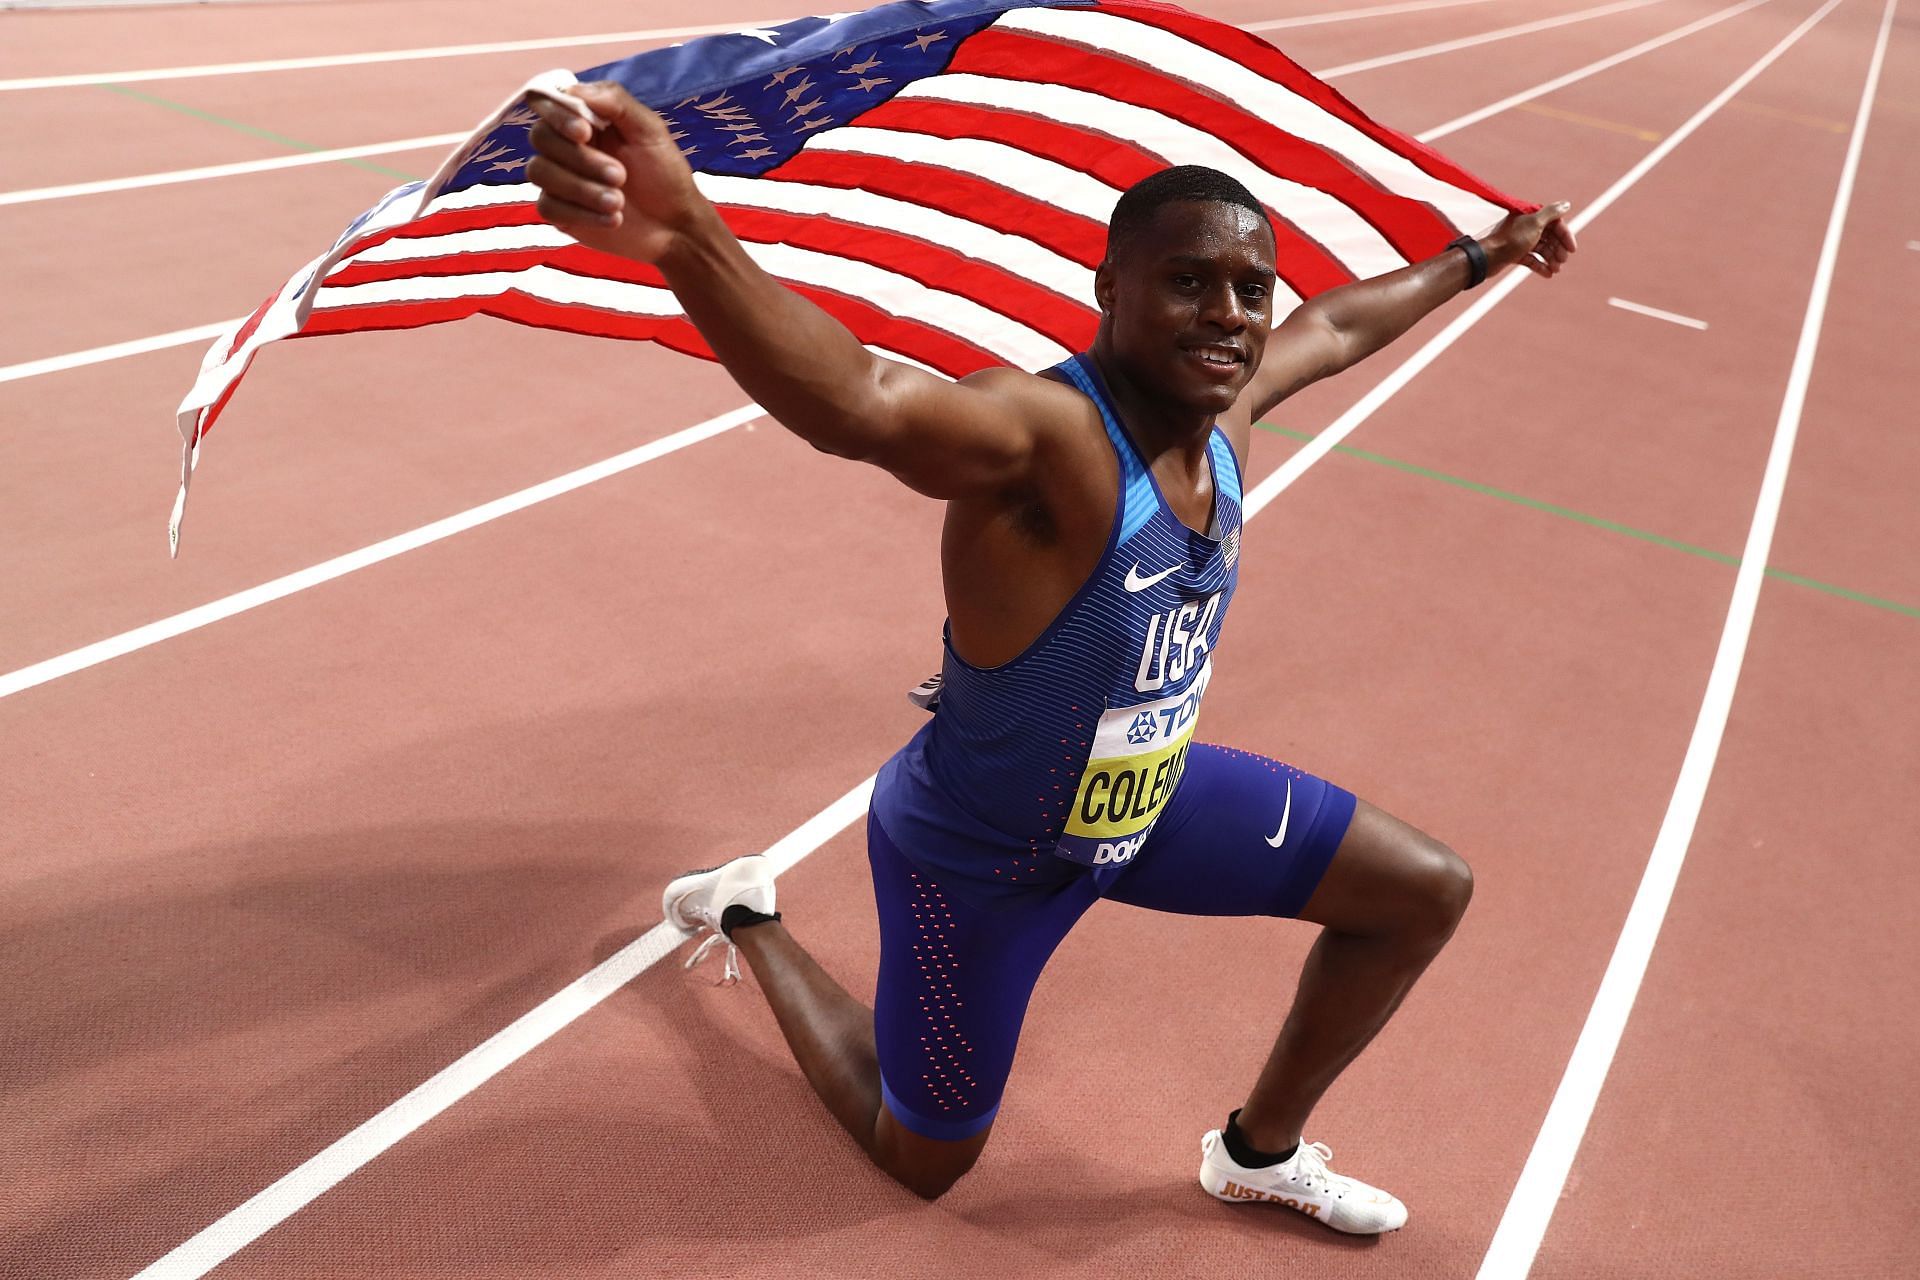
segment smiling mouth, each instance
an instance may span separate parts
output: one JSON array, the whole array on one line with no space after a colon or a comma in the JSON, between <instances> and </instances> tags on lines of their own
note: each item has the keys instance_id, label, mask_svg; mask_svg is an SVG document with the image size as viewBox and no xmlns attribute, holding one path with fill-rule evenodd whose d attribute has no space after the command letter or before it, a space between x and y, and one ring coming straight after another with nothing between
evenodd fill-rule
<instances>
[{"instance_id":1,"label":"smiling mouth","mask_svg":"<svg viewBox=\"0 0 1920 1280\"><path fill-rule=\"evenodd\" d=\"M1203 344L1184 348L1187 353L1209 367L1223 371L1230 371L1236 369L1245 363L1246 357L1244 352L1232 347L1212 344Z\"/></svg>"}]
</instances>

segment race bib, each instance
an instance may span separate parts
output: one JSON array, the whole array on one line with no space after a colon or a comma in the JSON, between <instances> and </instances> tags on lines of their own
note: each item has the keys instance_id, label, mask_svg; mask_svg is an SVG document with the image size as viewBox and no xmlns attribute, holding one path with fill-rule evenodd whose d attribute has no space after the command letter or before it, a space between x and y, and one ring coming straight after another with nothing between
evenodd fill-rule
<instances>
[{"instance_id":1,"label":"race bib","mask_svg":"<svg viewBox=\"0 0 1920 1280\"><path fill-rule=\"evenodd\" d=\"M1172 793L1183 770L1202 699L1212 673L1209 656L1187 691L1155 701L1109 709L1100 717L1089 760L1080 779L1071 812L1055 853L1072 861L1092 866L1123 864L1136 855Z\"/></svg>"}]
</instances>

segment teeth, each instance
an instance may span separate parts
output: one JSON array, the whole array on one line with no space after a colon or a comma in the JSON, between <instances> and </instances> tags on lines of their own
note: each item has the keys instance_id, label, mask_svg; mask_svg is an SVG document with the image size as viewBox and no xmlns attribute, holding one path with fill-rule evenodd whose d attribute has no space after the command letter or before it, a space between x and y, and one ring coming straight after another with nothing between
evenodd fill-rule
<instances>
[{"instance_id":1,"label":"teeth","mask_svg":"<svg viewBox=\"0 0 1920 1280\"><path fill-rule=\"evenodd\" d=\"M1210 363L1229 364L1237 363L1238 359L1235 353L1227 349L1208 346L1191 349L1199 356Z\"/></svg>"}]
</instances>

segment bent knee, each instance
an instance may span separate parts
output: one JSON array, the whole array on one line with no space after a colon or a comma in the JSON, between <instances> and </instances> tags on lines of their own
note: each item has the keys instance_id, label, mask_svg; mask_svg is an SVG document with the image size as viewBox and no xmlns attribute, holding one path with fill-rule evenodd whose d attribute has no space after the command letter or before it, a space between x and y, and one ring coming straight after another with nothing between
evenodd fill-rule
<instances>
[{"instance_id":1,"label":"bent knee","mask_svg":"<svg viewBox=\"0 0 1920 1280\"><path fill-rule=\"evenodd\" d=\"M976 1153L956 1159L949 1159L933 1164L902 1162L891 1167L882 1165L883 1170L898 1183L924 1200L931 1202L939 1199L954 1187L977 1162Z\"/></svg>"},{"instance_id":2,"label":"bent knee","mask_svg":"<svg viewBox=\"0 0 1920 1280\"><path fill-rule=\"evenodd\" d=\"M902 1125L888 1108L883 1108L877 1124L872 1157L878 1167L902 1186L928 1201L937 1200L953 1187L976 1163L990 1133L990 1128L971 1137L955 1141L941 1141L919 1135Z\"/></svg>"},{"instance_id":3,"label":"bent knee","mask_svg":"<svg viewBox=\"0 0 1920 1280\"><path fill-rule=\"evenodd\" d=\"M1436 935L1443 940L1452 933L1465 913L1473 894L1474 877L1469 864L1450 848L1437 841L1427 840L1419 851L1410 874L1409 895L1417 926L1421 932Z\"/></svg>"}]
</instances>

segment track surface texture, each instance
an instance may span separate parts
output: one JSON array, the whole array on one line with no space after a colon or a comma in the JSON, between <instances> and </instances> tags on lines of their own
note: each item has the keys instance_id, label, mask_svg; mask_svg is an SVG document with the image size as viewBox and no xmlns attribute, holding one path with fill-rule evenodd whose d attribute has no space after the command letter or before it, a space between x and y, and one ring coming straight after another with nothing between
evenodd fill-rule
<instances>
[{"instance_id":1,"label":"track surface texture","mask_svg":"<svg viewBox=\"0 0 1920 1280\"><path fill-rule=\"evenodd\" d=\"M632 959L671 874L776 844L858 785L918 724L901 694L938 661L937 509L879 474L821 456L761 418L501 518L73 670L0 686L1 1276L32 1280L161 1274L248 1277L948 1276L1897 1277L1920 1251L1914 853L1920 832L1920 444L1912 427L1920 328L1920 15L1854 1L1770 0L1658 42L1731 6L1664 0L1336 75L1342 91L1512 192L1588 206L1685 127L1687 136L1606 201L1562 278L1524 283L1457 338L1251 522L1205 735L1324 773L1461 850L1479 885L1467 922L1393 1023L1329 1095L1308 1133L1413 1208L1404 1231L1357 1242L1285 1213L1215 1203L1194 1185L1199 1136L1239 1103L1277 1025L1313 930L1293 923L1175 919L1107 904L1086 917L1041 981L993 1145L948 1198L925 1205L872 1170L811 1098L755 989ZM10 121L1 203L0 673L19 672L664 438L745 403L721 369L661 350L478 322L271 349L209 442L181 559L168 563L162 531L178 463L169 417L206 343L59 360L241 315L389 185L435 166L433 146L204 180L6 202L7 194L464 131L531 70L598 62L646 41L135 80L127 72L675 28L692 19L667 3L310 2L0 13L0 80L101 73L100 82L0 88ZM1524 1215L1516 1196L1681 783L1796 360L1819 341L1729 717L1643 983L1522 1260L1482 1262ZM854 798L793 843L779 898L789 925L855 993L871 994L877 936ZM1325 70L1597 7L1572 0L1474 0L1265 30L1306 67ZM1389 353L1288 403L1256 436L1250 491L1466 308L1450 304ZM579 978L604 992L397 1128L380 1116ZM1331 0L1206 0L1199 8L1247 26L1339 15ZM1648 41L1654 48L1468 124L1460 117ZM1844 170L1854 165L1823 309L1806 319ZM740 26L794 15L724 0L697 18ZM1776 57L1701 120L1693 117L1790 36Z\"/></svg>"}]
</instances>

